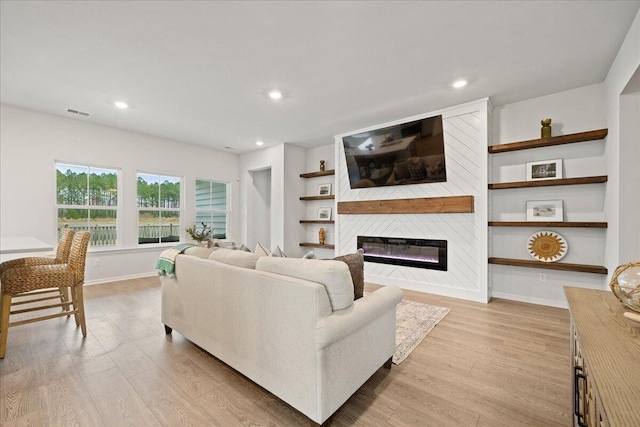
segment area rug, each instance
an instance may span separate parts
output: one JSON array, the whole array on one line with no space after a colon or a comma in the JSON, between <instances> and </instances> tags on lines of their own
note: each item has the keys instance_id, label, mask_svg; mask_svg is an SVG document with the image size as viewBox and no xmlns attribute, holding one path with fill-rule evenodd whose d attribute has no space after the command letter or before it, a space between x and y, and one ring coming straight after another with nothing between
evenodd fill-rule
<instances>
[{"instance_id":1,"label":"area rug","mask_svg":"<svg viewBox=\"0 0 640 427\"><path fill-rule=\"evenodd\" d=\"M393 356L393 363L397 365L401 363L418 345L427 334L449 313L450 309L406 300L403 299L397 306L396 311L396 350Z\"/></svg>"}]
</instances>

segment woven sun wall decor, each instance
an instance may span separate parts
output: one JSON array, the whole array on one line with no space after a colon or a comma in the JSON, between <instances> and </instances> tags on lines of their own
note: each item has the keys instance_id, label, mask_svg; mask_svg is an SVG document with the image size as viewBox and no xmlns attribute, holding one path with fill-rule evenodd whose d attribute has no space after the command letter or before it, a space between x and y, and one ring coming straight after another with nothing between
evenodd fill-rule
<instances>
[{"instance_id":1,"label":"woven sun wall decor","mask_svg":"<svg viewBox=\"0 0 640 427\"><path fill-rule=\"evenodd\" d=\"M566 254L568 249L568 245L564 237L559 234L552 231L539 231L529 236L527 247L530 256L539 261L548 262L554 262L563 258Z\"/></svg>"}]
</instances>

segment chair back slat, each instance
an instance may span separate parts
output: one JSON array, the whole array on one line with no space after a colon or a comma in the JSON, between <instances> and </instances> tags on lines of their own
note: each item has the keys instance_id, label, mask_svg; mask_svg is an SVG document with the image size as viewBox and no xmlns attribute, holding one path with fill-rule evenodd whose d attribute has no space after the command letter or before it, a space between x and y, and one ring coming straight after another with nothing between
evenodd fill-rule
<instances>
[{"instance_id":1,"label":"chair back slat","mask_svg":"<svg viewBox=\"0 0 640 427\"><path fill-rule=\"evenodd\" d=\"M84 280L85 268L87 251L90 238L90 232L77 232L74 236L70 252L69 261L68 263L70 268L74 270L75 274L75 284L81 284Z\"/></svg>"},{"instance_id":2,"label":"chair back slat","mask_svg":"<svg viewBox=\"0 0 640 427\"><path fill-rule=\"evenodd\" d=\"M64 228L58 243L56 254L56 261L60 263L67 263L69 259L70 253L71 248L74 235L74 230L70 228Z\"/></svg>"}]
</instances>

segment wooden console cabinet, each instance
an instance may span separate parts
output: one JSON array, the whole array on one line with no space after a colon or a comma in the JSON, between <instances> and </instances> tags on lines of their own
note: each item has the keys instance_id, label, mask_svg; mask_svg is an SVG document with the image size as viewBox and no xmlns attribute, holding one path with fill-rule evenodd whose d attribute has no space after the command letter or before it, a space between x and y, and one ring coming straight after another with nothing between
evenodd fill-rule
<instances>
[{"instance_id":1,"label":"wooden console cabinet","mask_svg":"<svg viewBox=\"0 0 640 427\"><path fill-rule=\"evenodd\" d=\"M640 323L634 322L623 317L624 308L612 292L570 287L565 287L571 318L571 357L573 426L606 427L640 426Z\"/></svg>"}]
</instances>

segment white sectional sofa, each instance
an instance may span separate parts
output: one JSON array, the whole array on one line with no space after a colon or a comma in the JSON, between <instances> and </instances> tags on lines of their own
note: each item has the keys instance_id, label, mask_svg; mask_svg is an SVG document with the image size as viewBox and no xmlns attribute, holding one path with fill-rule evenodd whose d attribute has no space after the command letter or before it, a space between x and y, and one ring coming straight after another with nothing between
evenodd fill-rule
<instances>
[{"instance_id":1,"label":"white sectional sofa","mask_svg":"<svg viewBox=\"0 0 640 427\"><path fill-rule=\"evenodd\" d=\"M396 305L403 297L397 286L386 286L354 302L351 278L347 265L339 261L309 260L263 257L237 251L231 255L223 248L210 254L223 262L205 258L209 252L200 249L176 257L174 278L162 276L162 320L169 334L173 329L289 404L318 424L322 424L363 384L383 365L390 368L395 346Z\"/></svg>"}]
</instances>

